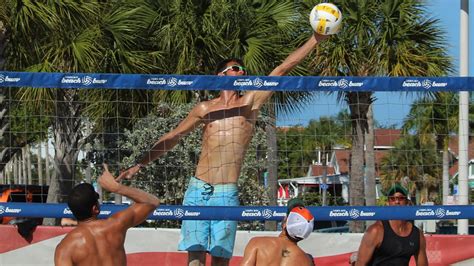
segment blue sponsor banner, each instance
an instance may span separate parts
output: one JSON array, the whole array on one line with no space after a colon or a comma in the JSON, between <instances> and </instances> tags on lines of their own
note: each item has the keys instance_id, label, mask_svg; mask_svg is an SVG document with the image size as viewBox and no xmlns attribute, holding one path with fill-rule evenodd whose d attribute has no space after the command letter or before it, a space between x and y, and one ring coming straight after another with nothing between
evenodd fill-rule
<instances>
[{"instance_id":1,"label":"blue sponsor banner","mask_svg":"<svg viewBox=\"0 0 474 266\"><path fill-rule=\"evenodd\" d=\"M374 206L354 207L348 206L340 207L336 206L326 207L308 207L315 217L315 220L386 220L394 219L409 220L431 220L454 219L474 219L474 205L463 205L443 206L439 205L437 206L395 206L387 207ZM160 220L235 220L244 221L267 220L281 221L286 216L286 207L252 206L226 207L219 206L213 207L181 206L163 205L156 209L150 214L149 219ZM73 217L71 212L65 204L18 203L0 203L0 217L51 217L56 218L69 217ZM102 204L100 218L104 218L128 207L128 205L122 205Z\"/></svg>"},{"instance_id":2,"label":"blue sponsor banner","mask_svg":"<svg viewBox=\"0 0 474 266\"><path fill-rule=\"evenodd\" d=\"M54 88L89 89L95 88L124 89L184 90L219 90L223 89L234 90L260 90L283 91L473 91L472 77L340 77L288 76L279 77L271 76L241 76L237 77L209 75L166 75L142 74L78 73L50 73L28 72L0 72L0 87L21 87Z\"/></svg>"},{"instance_id":3,"label":"blue sponsor banner","mask_svg":"<svg viewBox=\"0 0 474 266\"><path fill-rule=\"evenodd\" d=\"M11 202L7 203L0 203L0 217L34 217L69 218L73 218L73 215L66 204L35 203L22 203ZM101 205L101 209L99 217L102 218L106 217L114 213L125 209L129 205L111 205L105 204Z\"/></svg>"}]
</instances>

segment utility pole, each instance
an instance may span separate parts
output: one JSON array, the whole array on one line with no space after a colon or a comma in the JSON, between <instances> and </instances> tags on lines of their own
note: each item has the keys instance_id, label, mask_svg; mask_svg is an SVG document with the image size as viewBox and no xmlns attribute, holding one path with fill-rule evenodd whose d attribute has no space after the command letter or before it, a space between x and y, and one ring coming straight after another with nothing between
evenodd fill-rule
<instances>
[{"instance_id":1,"label":"utility pole","mask_svg":"<svg viewBox=\"0 0 474 266\"><path fill-rule=\"evenodd\" d=\"M458 178L458 187L459 191L458 200L458 205L468 205L469 196L468 177L468 148L469 126L468 116L469 114L469 91L461 91L459 97L459 159L458 163L459 167ZM468 66L469 56L469 0L461 0L460 21L460 77L467 77L469 74ZM457 230L458 234L463 235L468 234L469 225L467 219L459 219Z\"/></svg>"}]
</instances>

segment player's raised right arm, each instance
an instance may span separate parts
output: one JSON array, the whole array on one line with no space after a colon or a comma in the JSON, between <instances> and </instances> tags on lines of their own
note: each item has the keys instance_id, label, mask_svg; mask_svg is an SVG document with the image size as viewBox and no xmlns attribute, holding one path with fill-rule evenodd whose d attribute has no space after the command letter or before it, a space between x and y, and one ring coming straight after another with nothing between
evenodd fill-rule
<instances>
[{"instance_id":1,"label":"player's raised right arm","mask_svg":"<svg viewBox=\"0 0 474 266\"><path fill-rule=\"evenodd\" d=\"M174 147L179 141L182 137L186 135L193 130L201 123L202 119L202 114L204 111L205 107L202 103L197 105L192 109L188 115L177 127L161 137L153 146L151 149L143 154L140 160L138 160L136 165L128 169L121 173L117 179L118 180L125 178L129 179L140 170L140 168L144 166L153 161Z\"/></svg>"},{"instance_id":2,"label":"player's raised right arm","mask_svg":"<svg viewBox=\"0 0 474 266\"><path fill-rule=\"evenodd\" d=\"M289 55L288 55L286 59L269 74L269 76L282 76L286 75L305 59L309 54L319 43L328 38L328 36L315 33L300 47L298 48ZM254 99L254 105L252 109L259 110L269 99L272 95L274 91L251 91L255 94Z\"/></svg>"},{"instance_id":3,"label":"player's raised right arm","mask_svg":"<svg viewBox=\"0 0 474 266\"><path fill-rule=\"evenodd\" d=\"M106 190L121 195L123 195L133 200L134 204L126 209L113 215L110 219L118 223L114 223L126 230L131 227L138 225L143 222L154 209L159 206L160 202L158 198L155 196L142 190L136 188L125 186L117 182L110 172L109 172L106 164L104 164L104 172L97 182Z\"/></svg>"}]
</instances>

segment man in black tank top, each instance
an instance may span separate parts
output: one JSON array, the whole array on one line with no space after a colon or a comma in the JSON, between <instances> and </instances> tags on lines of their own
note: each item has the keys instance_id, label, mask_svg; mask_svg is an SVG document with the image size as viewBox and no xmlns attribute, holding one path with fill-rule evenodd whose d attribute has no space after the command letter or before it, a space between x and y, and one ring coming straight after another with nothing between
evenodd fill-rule
<instances>
[{"instance_id":1,"label":"man in black tank top","mask_svg":"<svg viewBox=\"0 0 474 266\"><path fill-rule=\"evenodd\" d=\"M357 260L355 265L409 265L410 258L414 256L417 266L428 265L428 261L426 253L426 245L423 233L414 225L412 221L400 220L389 220L387 221L378 221L369 227L364 235L359 248ZM406 206L409 200L407 197L408 193L407 190L397 183L387 193L389 206Z\"/></svg>"}]
</instances>

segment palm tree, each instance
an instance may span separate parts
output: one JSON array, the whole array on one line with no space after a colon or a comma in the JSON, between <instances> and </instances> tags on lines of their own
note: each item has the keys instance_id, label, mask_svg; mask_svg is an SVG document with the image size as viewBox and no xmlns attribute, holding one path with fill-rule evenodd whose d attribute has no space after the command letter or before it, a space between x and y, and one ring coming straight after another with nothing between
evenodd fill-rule
<instances>
[{"instance_id":1,"label":"palm tree","mask_svg":"<svg viewBox=\"0 0 474 266\"><path fill-rule=\"evenodd\" d=\"M290 0L280 1L275 0L258 2L248 0L228 1L202 1L197 3L193 1L157 1L153 4L156 11L161 15L156 24L154 38L158 50L165 51L165 55L161 65L166 73L189 74L207 74L214 73L216 64L223 59L233 57L242 58L252 75L266 75L283 60L286 56L306 39L310 32L301 33L301 23L297 15L298 4ZM262 111L274 118L277 112L297 109L309 99L309 93L285 93L276 95L277 105ZM269 143L269 162L270 183L275 184L269 192L273 199L271 204L276 204L276 137L274 125L269 124L267 128ZM187 102L197 94L193 92L179 91L166 92L159 92L159 99L174 102ZM205 99L214 92L201 91L197 93L199 100ZM304 68L298 67L292 74L302 74Z\"/></svg>"},{"instance_id":2,"label":"palm tree","mask_svg":"<svg viewBox=\"0 0 474 266\"><path fill-rule=\"evenodd\" d=\"M8 18L7 28L10 33L6 49L8 55L5 65L7 70L49 72L152 72L159 54L147 51L146 33L154 19L156 14L146 6L146 2L136 0L125 3L113 1L92 1L85 3L50 1L46 3L25 1L7 1L6 13ZM74 182L75 168L78 152L85 141L83 113L85 108L90 112L94 112L94 106L88 107L85 100L96 94L105 97L122 93L130 97L139 92L114 92L108 93L93 91L24 88L17 91L16 97L42 110L43 114L53 115L55 119L51 121L55 151L54 164L57 176L52 178L47 202L63 202Z\"/></svg>"},{"instance_id":3,"label":"palm tree","mask_svg":"<svg viewBox=\"0 0 474 266\"><path fill-rule=\"evenodd\" d=\"M407 184L411 194L417 190L421 190L421 202L433 200L429 198L429 190L437 187L439 183L439 168L433 167L440 159L436 150L433 139L423 140L420 135L403 135L395 144L395 148L382 158L381 163L381 182L383 190L386 191L395 183L403 183L407 176L409 181ZM411 183L415 186L410 186Z\"/></svg>"},{"instance_id":4,"label":"palm tree","mask_svg":"<svg viewBox=\"0 0 474 266\"><path fill-rule=\"evenodd\" d=\"M422 141L429 142L435 139L437 150L442 151L442 192L443 198L442 203L447 205L447 197L449 194L449 165L450 161L449 154L449 143L450 137L458 132L459 114L459 99L458 94L449 92L440 92L424 97L414 102L409 113L404 121L403 130L406 133L412 132L419 135ZM474 121L473 113L471 109L470 116L470 121Z\"/></svg>"},{"instance_id":5,"label":"palm tree","mask_svg":"<svg viewBox=\"0 0 474 266\"><path fill-rule=\"evenodd\" d=\"M327 184L327 158L331 153L335 145L340 144L345 144L345 137L342 130L341 124L336 120L332 117L321 117L318 121L314 120L310 121L305 131L311 138L307 140L307 142L303 144L304 149L308 149L312 152L316 151L320 152L323 169L322 184ZM327 190L323 189L322 205L325 206L327 203L326 194L327 196Z\"/></svg>"},{"instance_id":6,"label":"palm tree","mask_svg":"<svg viewBox=\"0 0 474 266\"><path fill-rule=\"evenodd\" d=\"M440 29L438 20L428 17L421 1L413 0L334 0L335 4L341 8L344 16L342 31L331 40L320 46L313 61L313 70L315 75L328 76L439 76L444 75L450 71L452 66L446 52L446 45L444 37ZM338 92L338 99L347 101L351 113L353 138L352 140L350 201L351 205L364 205L364 146L366 142L365 135L368 131L369 123L374 123L367 116L370 106L374 100L372 92L349 92ZM363 232L363 222L351 223L351 232ZM367 179L373 180L375 176L367 176ZM372 138L372 133L366 136Z\"/></svg>"},{"instance_id":7,"label":"palm tree","mask_svg":"<svg viewBox=\"0 0 474 266\"><path fill-rule=\"evenodd\" d=\"M0 170L2 170L8 162L12 159L15 154L17 154L26 143L18 143L15 135L10 133L10 129L11 125L9 119L7 118L9 109L13 107L8 98L9 95L6 88L0 88L0 140L1 144L0 161ZM7 44L10 31L8 31L9 19L8 5L13 1L6 0L4 4L0 5L0 70L4 70L5 60L5 48Z\"/></svg>"},{"instance_id":8,"label":"palm tree","mask_svg":"<svg viewBox=\"0 0 474 266\"><path fill-rule=\"evenodd\" d=\"M49 71L54 72L94 72L203 74L211 72L217 61L229 56L242 57L254 74L267 73L292 50L304 41L306 36L300 35L299 21L295 16L296 7L292 1L267 1L263 3L254 3L250 1L212 1L136 1L124 2L110 1L92 1L85 4L51 1L46 2L8 1L1 9L7 20L7 28L13 33L9 36L7 66L9 70ZM109 129L124 128L122 122L113 125L110 120L96 118L119 116L142 116L149 110L149 105L128 106L109 99L131 99L135 102L152 98L157 101L188 102L196 93L178 92L162 92L124 91L90 90L86 92L71 90L21 89L15 97L32 100L36 106L51 114L62 114L52 122L56 149L56 167L63 181L70 181L77 152L85 141L83 133L80 129L84 120L75 118L86 114L91 117L90 123L96 128ZM277 110L296 110L300 105L287 103L303 103L309 93L279 94L281 105L277 105ZM53 183L51 196L54 201L57 184ZM294 73L302 73L302 68L298 68ZM149 31L154 38L148 41ZM83 102L92 102L88 106ZM65 195L67 191L59 193Z\"/></svg>"},{"instance_id":9,"label":"palm tree","mask_svg":"<svg viewBox=\"0 0 474 266\"><path fill-rule=\"evenodd\" d=\"M278 179L284 179L304 176L308 170L307 166L311 164L311 161L314 156L314 151L307 147L304 143L308 142L307 138L312 138L306 132L307 129L301 125L296 125L290 127L279 129L277 134L278 150L278 157L280 158L278 172Z\"/></svg>"},{"instance_id":10,"label":"palm tree","mask_svg":"<svg viewBox=\"0 0 474 266\"><path fill-rule=\"evenodd\" d=\"M266 75L275 67L292 51L303 43L311 33L304 16L304 24L298 12L301 8L301 4L289 0L281 1L274 0L258 2L247 0L232 1L228 0L221 1L201 1L197 3L193 1L150 1L150 5L159 14L152 29L154 42L158 51L163 51L163 58L158 63L162 73L187 74L214 74L217 63L224 59L233 57L242 58L251 75ZM298 93L276 93L275 112L286 112L298 110L309 100L310 93L302 92ZM155 99L172 103L186 103L197 96L199 100L205 100L209 95L216 92L201 91L197 92L181 91L158 91ZM300 65L291 73L296 75L307 74L305 65Z\"/></svg>"},{"instance_id":11,"label":"palm tree","mask_svg":"<svg viewBox=\"0 0 474 266\"><path fill-rule=\"evenodd\" d=\"M284 59L288 54L305 41L311 32L302 30L301 18L298 11L301 7L300 3L288 0L253 1L249 0L191 1L163 1L151 1L155 11L160 14L155 23L153 38L157 50L164 51L164 59L160 65L165 73L188 74L214 74L216 64L224 59L233 57L242 59L252 75L266 75ZM275 118L278 112L284 112L298 109L310 99L310 93L301 92L299 93L279 93L274 97L276 104L265 109L262 113L273 118L273 123L265 124L268 136L268 163L270 204L276 204L276 198L277 160ZM173 103L187 102L196 97L200 100L206 99L217 92L201 91L197 92L181 91L161 91L156 98ZM304 67L297 67L292 74L304 74Z\"/></svg>"}]
</instances>

